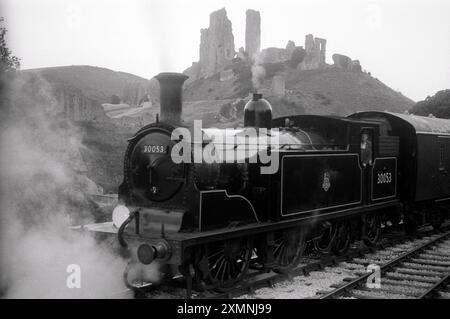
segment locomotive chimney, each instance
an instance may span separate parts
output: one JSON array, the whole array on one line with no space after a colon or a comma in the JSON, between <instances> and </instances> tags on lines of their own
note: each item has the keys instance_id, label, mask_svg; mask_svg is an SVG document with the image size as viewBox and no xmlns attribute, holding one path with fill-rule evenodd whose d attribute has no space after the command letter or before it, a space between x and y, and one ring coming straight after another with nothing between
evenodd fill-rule
<instances>
[{"instance_id":1,"label":"locomotive chimney","mask_svg":"<svg viewBox=\"0 0 450 319\"><path fill-rule=\"evenodd\" d=\"M170 123L175 124L181 124L182 104L182 89L184 81L188 79L188 76L178 73L159 73L155 78L159 81L160 87L160 115L161 121Z\"/></svg>"}]
</instances>

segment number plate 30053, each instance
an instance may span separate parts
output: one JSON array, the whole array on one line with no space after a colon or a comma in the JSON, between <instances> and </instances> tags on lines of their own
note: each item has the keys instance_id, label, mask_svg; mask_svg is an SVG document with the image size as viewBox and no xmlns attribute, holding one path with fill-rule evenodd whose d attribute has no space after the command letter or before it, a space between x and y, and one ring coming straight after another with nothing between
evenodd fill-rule
<instances>
[{"instance_id":1,"label":"number plate 30053","mask_svg":"<svg viewBox=\"0 0 450 319\"><path fill-rule=\"evenodd\" d=\"M156 154L165 154L167 151L167 147L163 145L144 145L143 153Z\"/></svg>"}]
</instances>

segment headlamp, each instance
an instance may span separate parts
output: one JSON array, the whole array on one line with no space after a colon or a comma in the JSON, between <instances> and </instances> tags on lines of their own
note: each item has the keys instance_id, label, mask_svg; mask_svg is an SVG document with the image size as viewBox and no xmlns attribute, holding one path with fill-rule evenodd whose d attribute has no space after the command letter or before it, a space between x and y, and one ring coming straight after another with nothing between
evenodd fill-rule
<instances>
[{"instance_id":1,"label":"headlamp","mask_svg":"<svg viewBox=\"0 0 450 319\"><path fill-rule=\"evenodd\" d=\"M124 223L129 216L130 215L130 211L126 206L122 205L119 205L115 207L112 214L112 221L114 226L118 228Z\"/></svg>"}]
</instances>

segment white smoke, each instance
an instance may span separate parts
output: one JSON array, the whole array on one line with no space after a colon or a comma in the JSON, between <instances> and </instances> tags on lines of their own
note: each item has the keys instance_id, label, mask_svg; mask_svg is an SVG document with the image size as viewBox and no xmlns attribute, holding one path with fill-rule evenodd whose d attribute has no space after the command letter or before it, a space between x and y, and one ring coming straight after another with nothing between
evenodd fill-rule
<instances>
[{"instance_id":1,"label":"white smoke","mask_svg":"<svg viewBox=\"0 0 450 319\"><path fill-rule=\"evenodd\" d=\"M263 58L261 53L255 53L252 58L252 65L251 69L252 75L252 82L254 90L257 91L261 88L265 77L265 69L263 65Z\"/></svg>"},{"instance_id":2,"label":"white smoke","mask_svg":"<svg viewBox=\"0 0 450 319\"><path fill-rule=\"evenodd\" d=\"M122 272L125 266L125 261L113 253L109 246L98 244L90 235L72 232L68 227L79 222L94 221L86 205L85 186L80 178L79 168L83 165L75 155L83 146L80 135L75 126L61 116L62 108L55 100L47 83L38 77L23 74L14 80L8 93L9 105L3 105L0 116L1 130L0 165L1 195L0 218L1 223L0 270L0 292L7 298L106 298L126 288L122 282ZM80 265L80 288L68 288L67 283L69 265Z\"/></svg>"}]
</instances>

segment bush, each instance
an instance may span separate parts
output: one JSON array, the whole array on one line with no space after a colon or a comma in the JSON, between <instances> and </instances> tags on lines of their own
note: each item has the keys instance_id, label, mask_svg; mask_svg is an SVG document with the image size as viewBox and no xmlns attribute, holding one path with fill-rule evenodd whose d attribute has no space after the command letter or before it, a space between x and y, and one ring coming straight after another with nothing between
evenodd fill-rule
<instances>
[{"instance_id":1,"label":"bush","mask_svg":"<svg viewBox=\"0 0 450 319\"><path fill-rule=\"evenodd\" d=\"M7 30L4 26L0 25L0 74L7 71L12 71L20 69L20 59L13 55L11 51L7 46L6 41L6 36ZM4 18L0 16L0 24L4 24Z\"/></svg>"},{"instance_id":2,"label":"bush","mask_svg":"<svg viewBox=\"0 0 450 319\"><path fill-rule=\"evenodd\" d=\"M450 118L450 89L446 90L438 91L434 96L430 97L429 96L424 100L416 103L412 108L410 112L417 115L427 116L432 113L435 117L442 118L446 118L446 119Z\"/></svg>"},{"instance_id":3,"label":"bush","mask_svg":"<svg viewBox=\"0 0 450 319\"><path fill-rule=\"evenodd\" d=\"M121 101L119 96L118 96L114 94L113 94L110 99L110 104L120 104Z\"/></svg>"}]
</instances>

